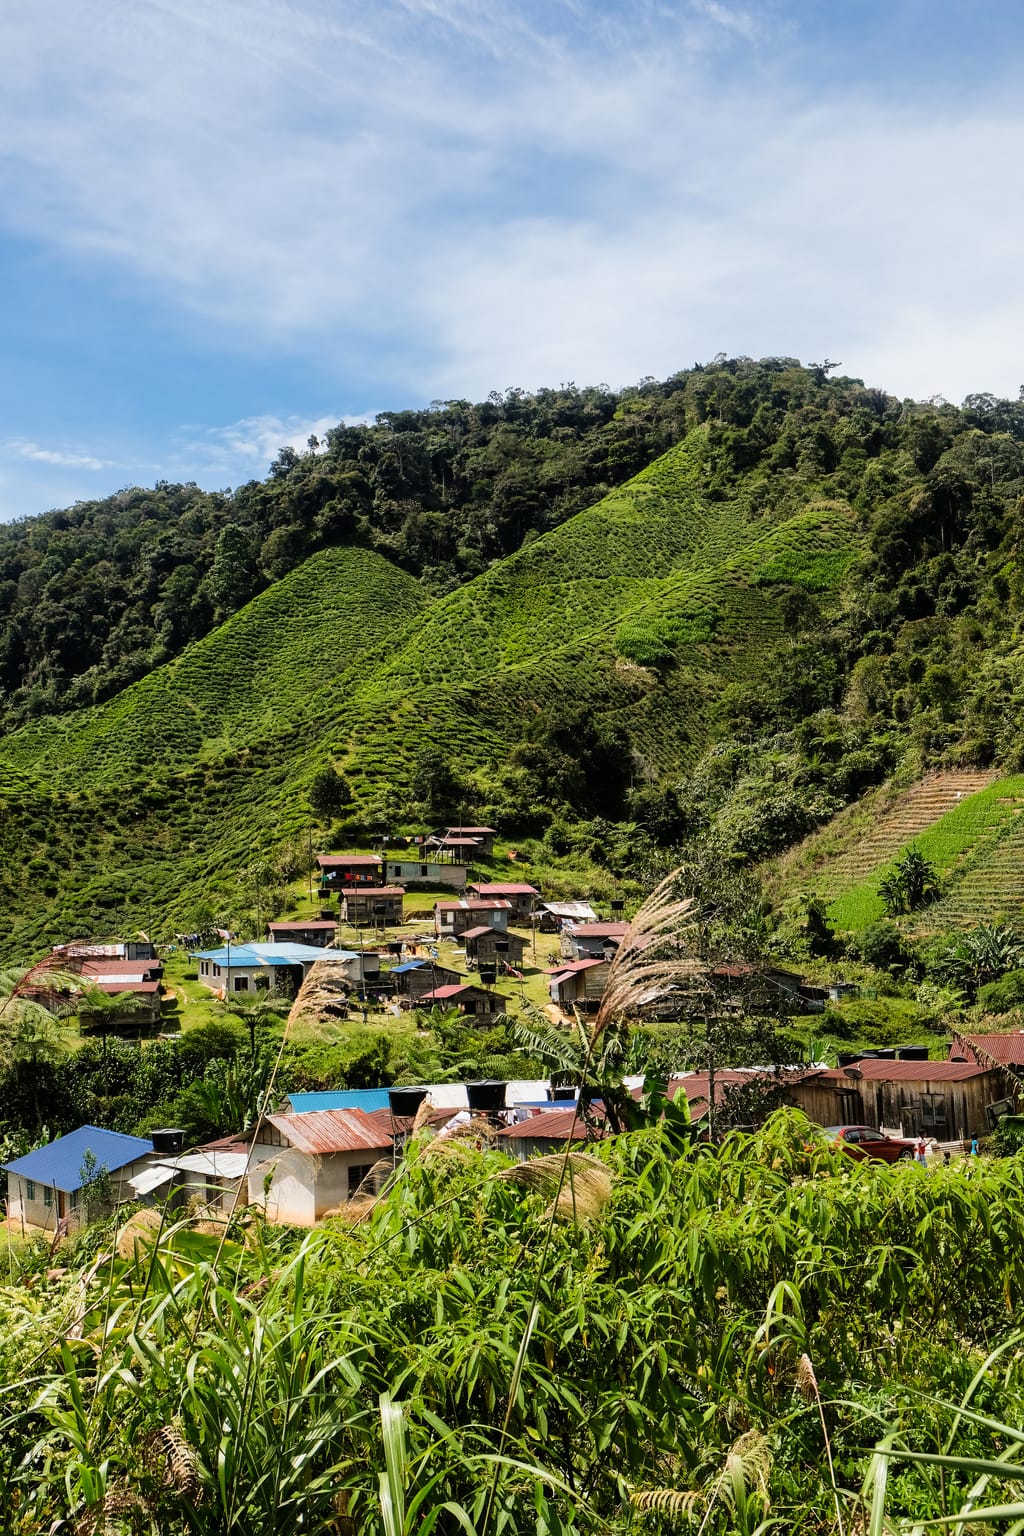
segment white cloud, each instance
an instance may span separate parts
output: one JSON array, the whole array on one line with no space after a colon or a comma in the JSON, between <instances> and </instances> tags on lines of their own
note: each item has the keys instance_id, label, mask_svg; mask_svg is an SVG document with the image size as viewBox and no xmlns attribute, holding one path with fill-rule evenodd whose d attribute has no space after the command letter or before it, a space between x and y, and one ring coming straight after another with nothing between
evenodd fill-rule
<instances>
[{"instance_id":1,"label":"white cloud","mask_svg":"<svg viewBox=\"0 0 1024 1536\"><path fill-rule=\"evenodd\" d=\"M957 398L974 387L1017 393L1014 340L1024 328L1016 269L1024 218L1013 193L1024 140L1022 103L994 94L986 108L919 90L891 104L873 90L791 78L776 6L691 0L685 5L508 4L503 0L243 0L76 0L54 31L30 6L0 10L0 81L8 106L0 217L37 241L131 276L255 350L273 340L311 357L342 399L349 354L377 356L373 390L417 398L577 379L620 383L728 351L840 357L845 369L900 392ZM297 447L325 423L257 416L183 438L174 451L225 475L257 473L286 441Z\"/></svg>"},{"instance_id":2,"label":"white cloud","mask_svg":"<svg viewBox=\"0 0 1024 1536\"><path fill-rule=\"evenodd\" d=\"M43 448L34 442L23 440L14 440L6 444L7 451L21 458L49 465L94 471L100 471L110 466L110 461L101 459L89 454Z\"/></svg>"},{"instance_id":3,"label":"white cloud","mask_svg":"<svg viewBox=\"0 0 1024 1536\"><path fill-rule=\"evenodd\" d=\"M310 451L308 445L311 435L322 441L328 429L339 423L339 415L323 415L313 419L283 418L272 415L246 417L231 424L209 428L185 427L172 450L173 472L184 477L197 476L208 485L215 476L225 485L263 476L282 448L287 447L304 454Z\"/></svg>"}]
</instances>

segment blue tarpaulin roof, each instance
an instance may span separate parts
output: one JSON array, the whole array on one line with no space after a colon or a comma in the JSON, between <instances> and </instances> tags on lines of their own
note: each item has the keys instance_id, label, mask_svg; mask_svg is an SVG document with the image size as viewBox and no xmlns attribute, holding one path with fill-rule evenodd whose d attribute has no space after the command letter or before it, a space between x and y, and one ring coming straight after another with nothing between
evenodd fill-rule
<instances>
[{"instance_id":1,"label":"blue tarpaulin roof","mask_svg":"<svg viewBox=\"0 0 1024 1536\"><path fill-rule=\"evenodd\" d=\"M429 964L428 960L416 959L392 968L390 974L403 974L417 969Z\"/></svg>"},{"instance_id":2,"label":"blue tarpaulin roof","mask_svg":"<svg viewBox=\"0 0 1024 1536\"><path fill-rule=\"evenodd\" d=\"M82 1169L89 1153L95 1160L95 1173L113 1173L153 1152L153 1143L149 1140L86 1125L3 1166L6 1171L70 1194L83 1186Z\"/></svg>"},{"instance_id":3,"label":"blue tarpaulin roof","mask_svg":"<svg viewBox=\"0 0 1024 1536\"><path fill-rule=\"evenodd\" d=\"M378 1109L389 1107L388 1089L384 1088L377 1089L292 1092L287 1097L294 1113L341 1109L359 1109L368 1113Z\"/></svg>"}]
</instances>

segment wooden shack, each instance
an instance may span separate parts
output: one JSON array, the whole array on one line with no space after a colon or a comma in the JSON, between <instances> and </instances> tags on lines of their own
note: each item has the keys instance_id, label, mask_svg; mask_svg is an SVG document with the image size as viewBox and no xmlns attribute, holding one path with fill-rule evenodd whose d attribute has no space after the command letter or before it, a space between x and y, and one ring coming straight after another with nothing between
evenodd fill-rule
<instances>
[{"instance_id":1,"label":"wooden shack","mask_svg":"<svg viewBox=\"0 0 1024 1536\"><path fill-rule=\"evenodd\" d=\"M395 967L387 973L393 984L395 996L401 1001L416 1003L427 994L433 992L440 987L461 985L465 980L462 974L429 959L413 959Z\"/></svg>"},{"instance_id":2,"label":"wooden shack","mask_svg":"<svg viewBox=\"0 0 1024 1536\"><path fill-rule=\"evenodd\" d=\"M610 966L610 961L594 958L585 958L564 963L550 975L549 992L552 1001L567 1012L575 1007L595 1011L604 995Z\"/></svg>"},{"instance_id":3,"label":"wooden shack","mask_svg":"<svg viewBox=\"0 0 1024 1536\"><path fill-rule=\"evenodd\" d=\"M905 1136L925 1135L944 1142L989 1133L992 1127L987 1107L1003 1097L1002 1075L995 1069L976 1062L863 1059L845 1068L816 1070L787 1085L786 1097L818 1124L825 1126L857 1124L898 1131Z\"/></svg>"},{"instance_id":4,"label":"wooden shack","mask_svg":"<svg viewBox=\"0 0 1024 1536\"><path fill-rule=\"evenodd\" d=\"M462 935L467 961L473 964L492 964L504 961L518 969L522 964L527 942L520 936L510 932L488 926L478 926L465 931ZM507 946L499 952L497 948L498 943Z\"/></svg>"},{"instance_id":5,"label":"wooden shack","mask_svg":"<svg viewBox=\"0 0 1024 1536\"><path fill-rule=\"evenodd\" d=\"M402 923L404 889L401 885L374 886L359 887L345 892L342 905L342 916L349 923L355 925L398 926Z\"/></svg>"}]
</instances>

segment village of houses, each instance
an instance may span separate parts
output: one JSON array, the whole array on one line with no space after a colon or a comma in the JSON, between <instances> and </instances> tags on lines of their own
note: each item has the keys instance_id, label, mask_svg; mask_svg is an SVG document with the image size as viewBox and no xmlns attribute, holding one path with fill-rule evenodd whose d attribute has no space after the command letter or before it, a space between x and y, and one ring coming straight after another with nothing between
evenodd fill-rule
<instances>
[{"instance_id":1,"label":"village of houses","mask_svg":"<svg viewBox=\"0 0 1024 1536\"><path fill-rule=\"evenodd\" d=\"M549 901L529 882L474 879L474 864L491 861L497 832L489 827L452 827L370 853L317 855L318 914L267 923L265 939L243 942L226 930L215 945L188 945L199 986L224 1002L281 993L300 1006L311 997L323 1019L437 1007L488 1021L511 1012L529 972L543 971L546 1014L555 1024L597 1012L627 927L619 901L605 918L586 901ZM442 1137L477 1133L521 1161L609 1135L599 1099L580 1109L577 1086L540 1080L430 1084L288 1093L247 1132L186 1149L181 1132L170 1126L146 1138L86 1125L7 1163L7 1220L12 1231L66 1232L97 1213L87 1185L102 1176L105 1211L128 1202L224 1216L245 1205L258 1205L270 1221L309 1227L361 1194L379 1191L397 1166L415 1125ZM940 1061L923 1045L846 1054L834 1066L797 1064L783 1073L784 1098L821 1127L860 1126L963 1151L1014 1107L1024 1087L1024 1032L954 1036ZM136 1000L120 1027L136 1033L159 1030L165 987L161 946L140 938L115 942L78 941L53 947L53 967L78 975L94 991ZM669 1098L685 1097L697 1135L710 1108L758 1069L721 1065L710 1084L707 1071L681 1071L669 1081ZM814 1012L845 989L805 986L797 973L775 968L770 979L791 1013ZM643 1077L623 1080L635 1098L643 1092ZM34 996L46 1000L45 973Z\"/></svg>"}]
</instances>

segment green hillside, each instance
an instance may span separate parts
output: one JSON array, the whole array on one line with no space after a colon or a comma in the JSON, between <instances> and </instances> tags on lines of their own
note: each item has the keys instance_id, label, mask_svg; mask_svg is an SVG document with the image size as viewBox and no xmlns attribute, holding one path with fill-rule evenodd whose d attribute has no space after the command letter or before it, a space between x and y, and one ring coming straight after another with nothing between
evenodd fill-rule
<instances>
[{"instance_id":1,"label":"green hillside","mask_svg":"<svg viewBox=\"0 0 1024 1536\"><path fill-rule=\"evenodd\" d=\"M627 732L631 745L661 767L677 769L698 754L708 737L708 710L730 680L756 681L782 631L779 572L817 587L836 582L858 546L850 509L809 495L807 506L789 517L752 519L742 496L709 498L706 433L697 431L629 484L449 596L428 604L416 582L378 556L355 550L322 551L178 658L105 704L73 716L33 723L6 738L0 760L13 775L3 836L9 855L5 898L15 947L69 926L187 916L240 867L311 835L305 788L326 758L341 759L362 806L386 788L408 794L416 752L423 740L439 742L481 795L496 781L525 717L581 710ZM643 635L657 636L659 665L642 667L628 655Z\"/></svg>"}]
</instances>

